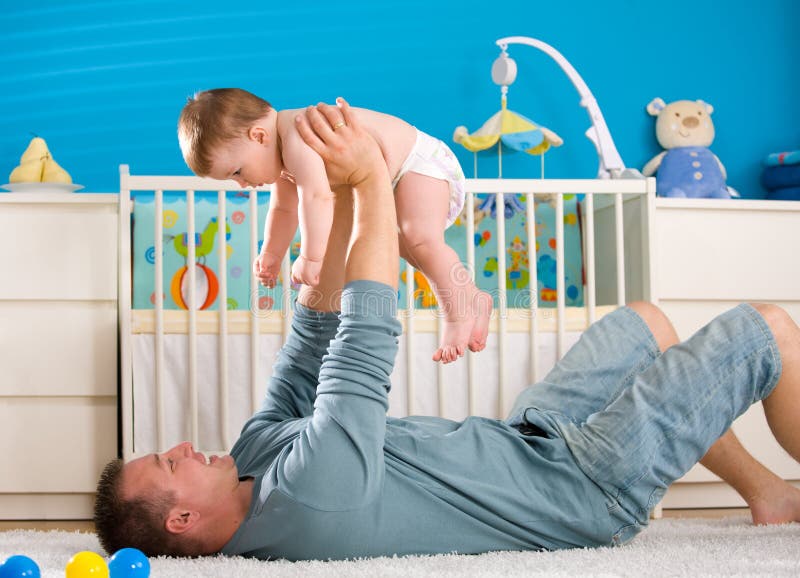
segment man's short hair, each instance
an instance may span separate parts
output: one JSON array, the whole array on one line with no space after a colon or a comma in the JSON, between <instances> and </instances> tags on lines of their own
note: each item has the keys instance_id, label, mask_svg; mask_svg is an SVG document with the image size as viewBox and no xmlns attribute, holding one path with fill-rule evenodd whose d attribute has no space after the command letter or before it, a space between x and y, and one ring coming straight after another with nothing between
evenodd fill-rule
<instances>
[{"instance_id":1,"label":"man's short hair","mask_svg":"<svg viewBox=\"0 0 800 578\"><path fill-rule=\"evenodd\" d=\"M121 490L124 466L122 459L116 459L107 464L102 473L98 482L94 511L94 525L101 544L110 555L125 547L136 547L148 556L167 555L192 555L187 550L195 546L167 531L165 525L168 514L175 502L174 494L167 492L154 492L147 496L139 496L129 499L123 499Z\"/></svg>"}]
</instances>

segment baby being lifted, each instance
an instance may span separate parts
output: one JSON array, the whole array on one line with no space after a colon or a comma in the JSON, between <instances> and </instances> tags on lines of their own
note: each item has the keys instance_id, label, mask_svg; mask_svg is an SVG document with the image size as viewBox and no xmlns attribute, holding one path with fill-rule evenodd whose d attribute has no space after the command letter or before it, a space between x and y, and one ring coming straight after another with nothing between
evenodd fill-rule
<instances>
[{"instance_id":1,"label":"baby being lifted","mask_svg":"<svg viewBox=\"0 0 800 578\"><path fill-rule=\"evenodd\" d=\"M276 110L264 100L244 90L228 88L203 91L190 98L181 113L178 126L179 141L185 161L195 174L220 179L233 179L243 187L273 184L261 253L254 264L254 273L265 286L274 287L282 260L299 224L301 236L300 255L292 267L292 281L311 285L317 285L333 217L333 188L339 183L329 183L322 159L299 137L294 120L301 110ZM444 143L418 130L399 118L358 107L349 111L379 144L394 186L401 255L428 278L446 319L442 341L433 356L434 361L453 362L467 350L480 351L485 347L492 306L492 296L477 289L455 252L444 242L444 230L453 223L463 206L465 193L463 172L454 154Z\"/></svg>"}]
</instances>

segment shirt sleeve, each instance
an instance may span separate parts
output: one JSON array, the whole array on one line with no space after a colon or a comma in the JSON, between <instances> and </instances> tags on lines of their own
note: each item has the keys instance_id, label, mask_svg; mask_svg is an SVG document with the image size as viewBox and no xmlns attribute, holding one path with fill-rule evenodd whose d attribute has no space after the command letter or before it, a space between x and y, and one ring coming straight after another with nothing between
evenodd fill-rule
<instances>
[{"instance_id":1,"label":"shirt sleeve","mask_svg":"<svg viewBox=\"0 0 800 578\"><path fill-rule=\"evenodd\" d=\"M321 366L312 416L298 436L280 454L263 481L310 507L325 510L341 510L359 507L372 500L382 489L385 466L383 451L390 380L398 347L399 323L396 318L397 298L395 290L385 284L369 281L355 281L346 286L342 295L342 310L337 334L330 344Z\"/></svg>"},{"instance_id":2,"label":"shirt sleeve","mask_svg":"<svg viewBox=\"0 0 800 578\"><path fill-rule=\"evenodd\" d=\"M266 395L260 409L251 419L245 427L259 423L272 423L310 416L313 412L322 360L328 349L330 342L335 336L339 323L339 314L332 312L318 312L296 302L290 331L285 343L279 352L267 385Z\"/></svg>"}]
</instances>

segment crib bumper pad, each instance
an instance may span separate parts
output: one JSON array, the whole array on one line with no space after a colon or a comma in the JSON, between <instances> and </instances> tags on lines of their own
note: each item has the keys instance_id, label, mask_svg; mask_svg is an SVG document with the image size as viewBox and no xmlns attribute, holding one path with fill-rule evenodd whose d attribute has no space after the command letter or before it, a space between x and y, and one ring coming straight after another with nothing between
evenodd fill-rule
<instances>
[{"instance_id":1,"label":"crib bumper pad","mask_svg":"<svg viewBox=\"0 0 800 578\"><path fill-rule=\"evenodd\" d=\"M555 205L548 202L536 202L535 217L536 240L528 240L524 195L506 194L504 203L506 247L498 249L496 244L498 237L494 194L477 196L474 237L467 240L464 216L445 232L445 240L457 253L462 262L467 262L467 243L474 246L475 283L484 291L497 294L499 285L498 255L506 255L506 302L513 307L528 307L530 303L529 284L536 274L539 307L554 307L557 295L557 257L555 233ZM247 197L232 193L226 197L226 215L225 236L217 222L219 210L217 196L198 193L195 204L195 268L198 308L214 312L224 305L230 310L244 311L252 307L261 311L281 309L283 292L296 290L280 283L271 290L260 288L257 294L252 294L250 285L251 251L251 216L246 205ZM188 210L186 199L177 194L164 194L162 262L164 309L187 309L190 265L187 261ZM135 194L133 237L133 309L153 309L155 300L155 203L151 194ZM567 306L581 306L583 302L583 278L580 221L578 199L574 194L564 197L564 254L565 298ZM414 296L417 307L427 308L436 307L435 295L424 275L417 270L410 280L402 270L397 301L405 306L407 302L407 281L415 283ZM262 224L267 215L268 196L258 195L257 222ZM299 251L299 236L295 236L289 258L294 259ZM219 253L219 243L225 243L227 258L222 268ZM223 277L226 281L227 300L222 304L220 287ZM263 241L260 237L257 241L257 251ZM499 295L494 305L499 306Z\"/></svg>"}]
</instances>

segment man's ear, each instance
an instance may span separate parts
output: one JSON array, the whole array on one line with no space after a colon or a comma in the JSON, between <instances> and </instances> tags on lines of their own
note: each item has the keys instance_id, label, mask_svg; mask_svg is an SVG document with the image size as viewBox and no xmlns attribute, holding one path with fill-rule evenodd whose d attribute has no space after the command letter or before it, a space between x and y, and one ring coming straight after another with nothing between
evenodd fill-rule
<instances>
[{"instance_id":1,"label":"man's ear","mask_svg":"<svg viewBox=\"0 0 800 578\"><path fill-rule=\"evenodd\" d=\"M200 521L200 513L196 511L189 511L176 509L172 509L165 524L167 531L174 534L182 534L190 529Z\"/></svg>"}]
</instances>

